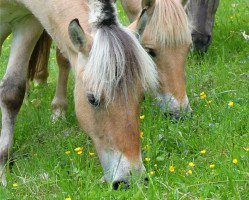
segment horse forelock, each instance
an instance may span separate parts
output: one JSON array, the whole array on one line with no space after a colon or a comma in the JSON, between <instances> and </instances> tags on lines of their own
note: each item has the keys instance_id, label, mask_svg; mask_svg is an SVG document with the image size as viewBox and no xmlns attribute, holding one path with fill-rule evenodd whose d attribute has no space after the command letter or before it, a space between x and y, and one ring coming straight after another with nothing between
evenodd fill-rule
<instances>
[{"instance_id":1,"label":"horse forelock","mask_svg":"<svg viewBox=\"0 0 249 200\"><path fill-rule=\"evenodd\" d=\"M186 14L180 2L176 0L156 0L155 5L154 11L152 15L151 19L148 25L152 39L157 41L158 42L162 45L169 46L177 46L189 44L191 43L191 30L189 22Z\"/></svg>"},{"instance_id":2,"label":"horse forelock","mask_svg":"<svg viewBox=\"0 0 249 200\"><path fill-rule=\"evenodd\" d=\"M94 39L88 62L85 68L83 78L88 91L90 91L98 98L102 98L104 97L107 104L116 98L116 97L123 98L127 101L129 96L137 97L139 88L150 89L155 90L157 86L157 72L154 63L141 46L133 34L121 26L111 25L111 27L105 26L97 30Z\"/></svg>"}]
</instances>

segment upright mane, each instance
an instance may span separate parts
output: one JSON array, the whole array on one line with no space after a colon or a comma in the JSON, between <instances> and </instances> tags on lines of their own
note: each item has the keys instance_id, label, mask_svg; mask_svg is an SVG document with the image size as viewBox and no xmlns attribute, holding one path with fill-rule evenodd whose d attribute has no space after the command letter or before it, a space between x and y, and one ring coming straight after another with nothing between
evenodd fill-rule
<instances>
[{"instance_id":1,"label":"upright mane","mask_svg":"<svg viewBox=\"0 0 249 200\"><path fill-rule=\"evenodd\" d=\"M153 14L149 23L148 26L152 26L150 28L151 34L156 41L163 45L170 46L177 46L189 44L191 43L191 34L190 25L189 25L187 16L179 0L156 0L155 4L155 8Z\"/></svg>"},{"instance_id":2,"label":"upright mane","mask_svg":"<svg viewBox=\"0 0 249 200\"><path fill-rule=\"evenodd\" d=\"M113 100L116 95L123 95L128 101L128 93L136 97L137 93L136 88L142 87L145 89L156 89L157 85L157 73L154 62L152 60L141 46L134 35L125 28L120 25L117 18L116 9L113 0L92 0L89 6L91 11L89 20L95 30L92 48L90 52L89 59L84 71L83 79L88 88L89 91L99 98L104 97L107 103Z\"/></svg>"}]
</instances>

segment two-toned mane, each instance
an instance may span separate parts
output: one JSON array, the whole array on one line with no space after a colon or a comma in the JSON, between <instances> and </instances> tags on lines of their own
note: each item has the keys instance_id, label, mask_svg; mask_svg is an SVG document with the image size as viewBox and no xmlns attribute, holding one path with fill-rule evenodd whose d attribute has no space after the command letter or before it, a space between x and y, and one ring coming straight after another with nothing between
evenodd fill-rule
<instances>
[{"instance_id":1,"label":"two-toned mane","mask_svg":"<svg viewBox=\"0 0 249 200\"><path fill-rule=\"evenodd\" d=\"M106 102L110 102L116 95L121 96L123 95L127 99L130 92L135 98L138 94L133 85L140 84L144 90L151 89L156 89L157 85L157 73L153 61L148 56L144 58L145 50L140 46L138 41L132 32L119 24L116 15L116 11L111 4L104 5L99 2L98 1L95 12L90 13L90 22L97 28L90 53L88 63L85 67L84 72L83 79L88 86L89 91L93 93L99 100L103 94ZM95 7L95 4L91 5Z\"/></svg>"}]
</instances>

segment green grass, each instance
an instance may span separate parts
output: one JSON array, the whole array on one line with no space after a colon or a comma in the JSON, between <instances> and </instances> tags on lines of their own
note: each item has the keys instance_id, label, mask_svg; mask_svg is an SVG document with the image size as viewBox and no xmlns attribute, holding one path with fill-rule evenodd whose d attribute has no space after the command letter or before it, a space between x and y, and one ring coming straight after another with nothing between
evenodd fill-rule
<instances>
[{"instance_id":1,"label":"green grass","mask_svg":"<svg viewBox=\"0 0 249 200\"><path fill-rule=\"evenodd\" d=\"M190 53L186 70L187 76L187 92L194 112L192 118L178 123L173 123L162 115L154 105L148 96L142 106L142 113L146 117L141 123L141 130L145 133L142 140L143 158L149 157L151 162L144 162L150 179L148 188L134 183L129 190L113 191L109 185L103 184L99 181L103 174L97 155L89 156L88 152L95 152L92 142L79 128L75 117L73 101L73 76L71 75L68 87L69 108L66 121L51 122L51 111L50 104L55 90L57 71L54 48L53 48L49 66L50 75L47 86L32 87L29 97L25 100L17 119L13 146L15 162L12 173L8 173L8 186L4 188L0 187L0 199L64 199L69 196L73 199L192 199L248 199L249 191L249 152L244 149L249 147L249 42L243 38L241 32L245 31L249 35L249 3L244 0L222 0L217 13L212 44L207 54L202 58ZM8 39L4 44L3 50L0 60L0 77L3 77L7 65L10 43ZM82 155L74 154L74 148L82 145L84 149ZM119 13L121 21L127 24L127 20L120 9ZM208 97L204 100L199 99L199 94L204 91ZM35 99L39 99L42 103L37 107L31 102ZM228 102L235 101L234 107L229 108ZM175 172L168 171L170 165L174 166ZM202 149L206 149L206 155L199 154ZM188 162L194 162L195 167L190 167ZM234 158L238 160L237 164L231 163ZM68 156L64 153L68 150L72 151ZM210 169L210 164L215 164L214 169ZM155 171L155 175L150 175L150 171ZM238 4L234 9L233 3ZM191 168L192 174L187 173ZM19 185L13 188L14 183ZM144 148L147 144L150 148ZM209 99L213 102L208 104Z\"/></svg>"}]
</instances>

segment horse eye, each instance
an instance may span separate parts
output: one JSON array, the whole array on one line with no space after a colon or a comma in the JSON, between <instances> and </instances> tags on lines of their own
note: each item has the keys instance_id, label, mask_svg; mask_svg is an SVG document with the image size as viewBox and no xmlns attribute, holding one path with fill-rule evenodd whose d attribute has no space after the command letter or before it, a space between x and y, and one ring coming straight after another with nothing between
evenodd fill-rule
<instances>
[{"instance_id":1,"label":"horse eye","mask_svg":"<svg viewBox=\"0 0 249 200\"><path fill-rule=\"evenodd\" d=\"M87 94L87 96L89 103L96 107L99 106L99 102L100 103L98 99L97 100L93 94Z\"/></svg>"},{"instance_id":2,"label":"horse eye","mask_svg":"<svg viewBox=\"0 0 249 200\"><path fill-rule=\"evenodd\" d=\"M155 58L156 56L156 54L154 50L150 48L146 48L146 52L152 57Z\"/></svg>"}]
</instances>

